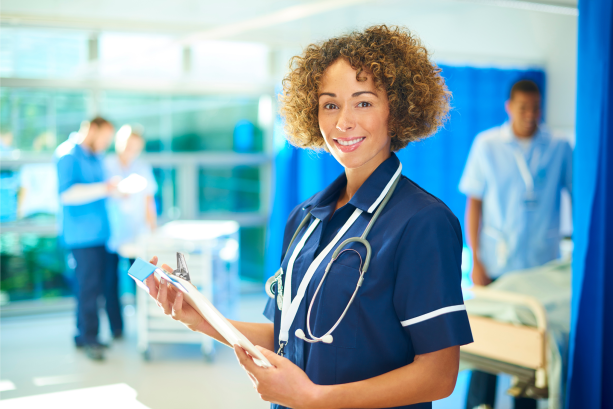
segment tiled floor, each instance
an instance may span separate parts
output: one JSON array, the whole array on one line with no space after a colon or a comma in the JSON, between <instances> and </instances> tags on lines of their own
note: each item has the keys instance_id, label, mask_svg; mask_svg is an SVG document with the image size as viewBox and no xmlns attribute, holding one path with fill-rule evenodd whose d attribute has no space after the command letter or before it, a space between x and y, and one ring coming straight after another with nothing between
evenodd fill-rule
<instances>
[{"instance_id":1,"label":"tiled floor","mask_svg":"<svg viewBox=\"0 0 613 409\"><path fill-rule=\"evenodd\" d=\"M11 381L16 389L2 392L0 398L5 399L121 383L125 383L137 391L137 399L150 409L191 408L268 408L268 403L260 401L247 377L237 364L232 350L218 344L216 359L211 363L204 361L198 345L190 346L156 346L153 350L153 359L147 362L142 359L136 347L136 329L135 316L126 316L126 338L120 342L113 343L104 362L98 363L91 361L73 347L71 336L74 328L73 314L59 313L36 316L4 318L0 326L0 379ZM266 300L263 295L242 296L239 309L240 319L252 321L262 321L261 311ZM456 390L450 398L434 403L434 409L462 409L467 376L460 374ZM102 340L109 338L106 322L101 321Z\"/></svg>"},{"instance_id":2,"label":"tiled floor","mask_svg":"<svg viewBox=\"0 0 613 409\"><path fill-rule=\"evenodd\" d=\"M233 351L217 343L217 353L214 362L205 362L198 346L155 346L152 350L152 360L146 363L136 349L135 316L126 317L126 338L120 342L113 343L104 362L94 363L73 347L71 338L74 326L73 314L64 313L24 317L6 318L1 321L0 378L12 382L17 389L3 392L0 397L4 399L120 383L125 383L138 391L137 399L151 409L183 408L268 408L269 404L260 400L249 380L236 361ZM259 297L244 297L240 310L245 319L258 320L266 299ZM105 320L101 323L102 339L109 339Z\"/></svg>"}]
</instances>

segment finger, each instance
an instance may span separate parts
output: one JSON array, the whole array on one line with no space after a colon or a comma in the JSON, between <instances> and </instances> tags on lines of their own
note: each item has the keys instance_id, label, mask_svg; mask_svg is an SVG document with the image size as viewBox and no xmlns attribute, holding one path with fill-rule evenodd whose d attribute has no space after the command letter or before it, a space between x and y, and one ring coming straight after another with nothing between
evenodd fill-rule
<instances>
[{"instance_id":1,"label":"finger","mask_svg":"<svg viewBox=\"0 0 613 409\"><path fill-rule=\"evenodd\" d=\"M274 367L278 367L282 365L286 359L286 358L283 357L268 349L261 346L256 345L256 347L264 356Z\"/></svg>"},{"instance_id":2,"label":"finger","mask_svg":"<svg viewBox=\"0 0 613 409\"><path fill-rule=\"evenodd\" d=\"M145 285L149 288L149 294L155 299L157 299L159 285L157 280L153 274L148 277L147 277L145 281Z\"/></svg>"},{"instance_id":3,"label":"finger","mask_svg":"<svg viewBox=\"0 0 613 409\"><path fill-rule=\"evenodd\" d=\"M256 373L259 368L254 362L252 358L248 355L244 349L238 345L234 345L235 353L240 363L247 372L248 373L252 374L257 378Z\"/></svg>"},{"instance_id":4,"label":"finger","mask_svg":"<svg viewBox=\"0 0 613 409\"><path fill-rule=\"evenodd\" d=\"M182 313L183 295L180 291L176 296L174 302L172 306L172 315L173 319L179 319Z\"/></svg>"},{"instance_id":5,"label":"finger","mask_svg":"<svg viewBox=\"0 0 613 409\"><path fill-rule=\"evenodd\" d=\"M157 256L153 256L149 262L150 264L157 265L158 259L158 257Z\"/></svg>"},{"instance_id":6,"label":"finger","mask_svg":"<svg viewBox=\"0 0 613 409\"><path fill-rule=\"evenodd\" d=\"M165 270L170 273L172 273L174 271L171 267L166 264L164 264L163 263L162 268Z\"/></svg>"},{"instance_id":7,"label":"finger","mask_svg":"<svg viewBox=\"0 0 613 409\"><path fill-rule=\"evenodd\" d=\"M253 387L253 388L257 390L257 380L251 373L247 372L246 372L252 383Z\"/></svg>"},{"instance_id":8,"label":"finger","mask_svg":"<svg viewBox=\"0 0 613 409\"><path fill-rule=\"evenodd\" d=\"M168 285L165 279L162 278L160 281L159 291L157 299L158 303L159 306L163 309L164 313L168 315L171 314L171 310L169 305L168 304L167 293Z\"/></svg>"}]
</instances>

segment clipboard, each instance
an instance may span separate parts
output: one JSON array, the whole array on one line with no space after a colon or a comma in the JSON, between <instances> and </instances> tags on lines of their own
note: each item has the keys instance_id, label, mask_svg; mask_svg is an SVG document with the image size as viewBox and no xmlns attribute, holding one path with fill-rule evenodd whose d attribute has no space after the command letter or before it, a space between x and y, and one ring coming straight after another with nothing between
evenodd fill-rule
<instances>
[{"instance_id":1,"label":"clipboard","mask_svg":"<svg viewBox=\"0 0 613 409\"><path fill-rule=\"evenodd\" d=\"M191 306L204 318L232 345L239 345L252 356L255 363L261 367L267 368L272 366L265 356L239 331L225 318L203 294L199 292L192 283L177 276L169 274L161 268L147 262L141 258L137 258L128 272L128 275L134 279L137 285L149 293L149 289L144 282L150 275L154 274L159 278L163 278L174 286L184 294L184 300Z\"/></svg>"}]
</instances>

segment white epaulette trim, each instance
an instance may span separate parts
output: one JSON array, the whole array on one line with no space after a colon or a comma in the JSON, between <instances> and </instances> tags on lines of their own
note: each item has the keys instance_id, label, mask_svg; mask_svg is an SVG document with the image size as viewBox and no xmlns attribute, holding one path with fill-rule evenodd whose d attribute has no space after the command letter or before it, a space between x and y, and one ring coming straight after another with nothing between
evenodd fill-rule
<instances>
[{"instance_id":1,"label":"white epaulette trim","mask_svg":"<svg viewBox=\"0 0 613 409\"><path fill-rule=\"evenodd\" d=\"M457 305L445 307L422 315L414 318L403 321L401 321L401 325L404 327L422 322L429 319L448 313L459 311L466 310L466 308L464 304L460 305Z\"/></svg>"}]
</instances>

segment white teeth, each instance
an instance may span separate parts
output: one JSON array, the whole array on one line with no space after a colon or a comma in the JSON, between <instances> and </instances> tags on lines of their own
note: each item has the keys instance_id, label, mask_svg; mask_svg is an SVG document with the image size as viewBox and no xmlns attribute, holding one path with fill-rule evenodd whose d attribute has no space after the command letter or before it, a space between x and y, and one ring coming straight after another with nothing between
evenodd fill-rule
<instances>
[{"instance_id":1,"label":"white teeth","mask_svg":"<svg viewBox=\"0 0 613 409\"><path fill-rule=\"evenodd\" d=\"M350 146L360 142L364 139L366 139L363 137L361 138L360 138L349 140L343 140L337 139L337 142L342 145L345 146Z\"/></svg>"}]
</instances>

